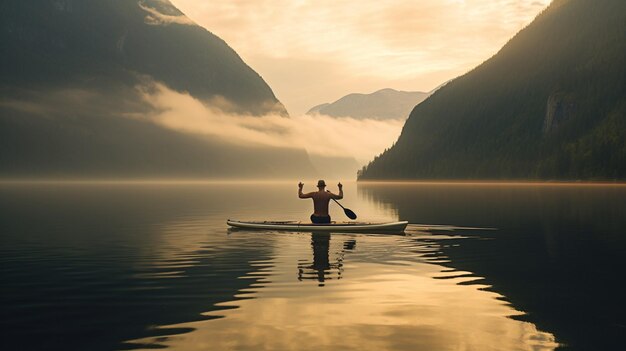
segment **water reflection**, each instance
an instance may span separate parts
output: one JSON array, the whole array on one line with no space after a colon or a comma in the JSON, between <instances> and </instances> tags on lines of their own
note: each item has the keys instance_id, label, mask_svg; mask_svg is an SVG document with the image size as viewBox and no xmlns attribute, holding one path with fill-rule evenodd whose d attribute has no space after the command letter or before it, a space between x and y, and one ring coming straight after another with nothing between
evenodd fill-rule
<instances>
[{"instance_id":1,"label":"water reflection","mask_svg":"<svg viewBox=\"0 0 626 351\"><path fill-rule=\"evenodd\" d=\"M453 350L460 349L551 350L558 346L552 334L538 330L534 324L509 318L525 314L512 308L499 293L485 290L490 287L484 284L465 284L480 278L468 272L451 271L437 263L443 257L437 254L449 243L443 243L444 236L434 236L423 232L418 236L352 235L346 234L249 232L234 231L228 239L237 241L254 237L258 240L270 239L273 247L272 254L260 270L242 277L264 275L258 285L242 290L238 295L254 298L218 304L235 309L205 312L205 316L218 316L222 318L203 322L185 323L166 327L193 328L193 332L161 342L153 338L141 339L136 342L183 350L200 350L208 348L223 350L255 350L259 349L310 350L337 348L348 350ZM324 284L323 290L300 281L307 278ZM296 278L291 274L294 263L303 271ZM339 275L345 269L350 271L349 276ZM458 236L447 236L450 241L458 240Z\"/></svg>"},{"instance_id":2,"label":"water reflection","mask_svg":"<svg viewBox=\"0 0 626 351\"><path fill-rule=\"evenodd\" d=\"M295 184L256 184L134 185L25 187L20 189L0 186L0 260L2 272L2 321L6 335L1 344L3 349L90 349L149 348L240 350L313 350L337 348L348 350L423 350L473 349L540 350L557 348L553 330L563 330L541 318L528 318L524 312L542 310L526 303L517 285L538 281L519 276L521 262L537 275L533 262L545 263L545 257L557 257L564 252L560 241L549 254L540 255L521 246L518 256L504 249L509 259L498 258L503 248L489 231L461 232L449 227L445 236L425 227L411 227L408 236L227 231L224 221L229 218L274 220L308 218L310 207L295 197ZM410 190L376 190L357 194L356 188L346 184L346 197L362 218L377 220L426 218L430 223L501 227L506 221L487 222L469 197L464 206L476 216L475 222L464 221L464 215L449 212L450 208ZM526 287L533 294L543 293L544 285ZM497 232L513 239L518 235L506 229ZM440 189L438 199L452 199Z\"/></svg>"},{"instance_id":3,"label":"water reflection","mask_svg":"<svg viewBox=\"0 0 626 351\"><path fill-rule=\"evenodd\" d=\"M344 270L343 266L343 262L346 252L353 251L356 246L356 240L350 239L343 241L343 247L331 264L330 257L330 245L331 233L311 233L311 246L313 253L313 261L303 260L298 264L298 280L317 280L318 286L323 287L326 280L332 279L341 279ZM333 278L333 271L337 276Z\"/></svg>"},{"instance_id":4,"label":"water reflection","mask_svg":"<svg viewBox=\"0 0 626 351\"><path fill-rule=\"evenodd\" d=\"M500 293L518 309L528 312L515 319L531 322L543 329L553 331L565 348L574 350L623 349L624 322L626 286L615 276L626 269L626 187L618 185L590 186L584 184L571 186L542 184L507 185L471 184L361 184L358 189L362 196L386 206L393 206L401 217L416 223L448 223L470 226L498 227L498 231L467 231L468 239L453 241L454 245L442 246L440 254L450 261L441 263L453 270L470 272L482 278L471 283L486 284L489 290Z\"/></svg>"},{"instance_id":5,"label":"water reflection","mask_svg":"<svg viewBox=\"0 0 626 351\"><path fill-rule=\"evenodd\" d=\"M160 328L156 326L211 319L215 316L203 316L202 311L224 309L216 305L225 301L236 301L238 292L254 284L258 279L237 279L256 269L249 262L265 260L270 252L266 247L253 245L231 245L227 242L221 214L216 219L207 214L229 205L227 201L213 201L233 189L174 186L115 186L32 185L22 187L0 186L0 270L2 278L0 293L2 300L0 317L3 333L0 350L107 350L148 347L142 344L124 345L125 340L149 336L163 340L194 330L188 327Z\"/></svg>"}]
</instances>

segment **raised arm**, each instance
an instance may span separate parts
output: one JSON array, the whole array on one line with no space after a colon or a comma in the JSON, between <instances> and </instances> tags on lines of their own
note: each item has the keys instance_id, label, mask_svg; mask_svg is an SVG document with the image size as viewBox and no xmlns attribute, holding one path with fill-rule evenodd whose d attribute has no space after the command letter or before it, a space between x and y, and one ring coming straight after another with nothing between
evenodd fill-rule
<instances>
[{"instance_id":1,"label":"raised arm","mask_svg":"<svg viewBox=\"0 0 626 351\"><path fill-rule=\"evenodd\" d=\"M339 193L338 195L332 193L332 192L330 193L334 199L339 200L339 199L343 199L343 187L341 183L338 183Z\"/></svg>"},{"instance_id":2,"label":"raised arm","mask_svg":"<svg viewBox=\"0 0 626 351\"><path fill-rule=\"evenodd\" d=\"M310 198L312 197L312 193L309 193L303 194L302 190L304 185L301 181L298 185L299 188L298 193L299 198L303 199L304 198Z\"/></svg>"}]
</instances>

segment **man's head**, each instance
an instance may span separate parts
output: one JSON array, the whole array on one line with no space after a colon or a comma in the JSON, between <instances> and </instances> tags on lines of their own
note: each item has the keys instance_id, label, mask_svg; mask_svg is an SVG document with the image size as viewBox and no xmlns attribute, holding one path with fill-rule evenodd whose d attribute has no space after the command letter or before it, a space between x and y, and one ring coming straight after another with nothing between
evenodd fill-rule
<instances>
[{"instance_id":1,"label":"man's head","mask_svg":"<svg viewBox=\"0 0 626 351\"><path fill-rule=\"evenodd\" d=\"M317 184L317 187L321 189L325 188L326 186L325 181L323 180L319 180Z\"/></svg>"}]
</instances>

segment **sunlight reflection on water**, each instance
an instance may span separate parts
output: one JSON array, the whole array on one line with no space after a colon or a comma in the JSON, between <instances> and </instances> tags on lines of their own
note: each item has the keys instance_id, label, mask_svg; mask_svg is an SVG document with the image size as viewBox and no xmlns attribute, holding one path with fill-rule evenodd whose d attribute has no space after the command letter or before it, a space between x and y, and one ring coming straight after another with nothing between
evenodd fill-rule
<instances>
[{"instance_id":1,"label":"sunlight reflection on water","mask_svg":"<svg viewBox=\"0 0 626 351\"><path fill-rule=\"evenodd\" d=\"M237 278L251 282L248 287L238 290L234 300L216 303L219 310L210 310L203 313L210 320L161 326L163 332L171 328L195 331L168 337L159 336L129 341L138 345L163 345L169 348L185 350L212 348L223 350L284 349L304 350L335 347L358 350L458 349L460 345L469 349L484 349L494 345L499 349L553 349L558 345L553 335L538 330L533 324L509 318L524 314L503 301L500 294L484 290L489 286L467 283L479 278L468 272L451 272L439 264L449 261L440 251L440 246L446 238L461 240L462 228L444 225L411 225L405 236L288 233L235 231L230 233L222 246L234 247L261 246L272 251L266 259L247 261L250 271ZM358 208L362 219L389 220L397 219L397 210L365 196L359 196ZM180 233L190 221L186 219L180 223L171 223L166 228L167 232ZM196 228L189 226L190 231L219 227L221 223L205 223ZM452 232L452 236L439 233L433 236L429 230ZM232 265L243 265L233 260Z\"/></svg>"},{"instance_id":2,"label":"sunlight reflection on water","mask_svg":"<svg viewBox=\"0 0 626 351\"><path fill-rule=\"evenodd\" d=\"M239 278L256 280L256 284L240 291L236 297L247 299L220 303L219 307L230 307L235 309L212 311L203 314L218 319L167 326L162 328L191 328L194 332L169 338L147 338L134 341L146 345L164 344L173 349L190 350L212 348L223 350L279 349L304 350L339 347L351 350L404 350L427 349L435 350L456 349L462 345L468 349L487 349L493 345L500 349L553 349L558 345L550 333L538 331L533 324L516 320L508 317L522 314L503 301L500 294L483 290L488 286L466 283L477 278L465 276L468 272L443 272L445 268L436 264L430 255L438 252L438 243L415 237L332 234L274 234L237 232L228 239L235 241L260 241L272 247L271 258L250 263L253 270Z\"/></svg>"},{"instance_id":3,"label":"sunlight reflection on water","mask_svg":"<svg viewBox=\"0 0 626 351\"><path fill-rule=\"evenodd\" d=\"M175 349L255 350L259 349L438 350L478 349L535 350L554 349L563 341L598 342L589 326L590 336L571 337L571 325L549 313L559 297L573 290L567 269L593 269L574 265L568 254L579 242L599 245L606 241L615 252L600 251L593 259L617 257L624 246L616 234L623 228L623 207L601 207L608 201L615 205L624 199L619 191L564 191L506 190L446 189L434 187L371 187L347 183L344 204L357 212L360 220L381 221L407 219L412 222L405 235L327 234L229 231L224 222L228 218L247 220L306 219L311 211L311 202L298 200L296 184L232 184L169 184L0 186L1 235L0 258L3 280L3 320L8 336L2 344L5 349L83 349L102 350L164 346ZM590 303L614 303L621 290L612 289ZM558 312L577 309L566 303L579 297L571 294ZM620 331L606 324L597 326L608 333ZM344 213L335 206L331 215L340 220ZM550 306L535 302L549 300Z\"/></svg>"}]
</instances>

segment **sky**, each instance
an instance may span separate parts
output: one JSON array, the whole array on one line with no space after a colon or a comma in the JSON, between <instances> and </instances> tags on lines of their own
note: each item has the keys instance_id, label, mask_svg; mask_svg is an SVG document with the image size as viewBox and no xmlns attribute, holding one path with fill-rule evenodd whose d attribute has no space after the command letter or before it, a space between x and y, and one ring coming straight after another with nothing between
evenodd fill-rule
<instances>
[{"instance_id":1,"label":"sky","mask_svg":"<svg viewBox=\"0 0 626 351\"><path fill-rule=\"evenodd\" d=\"M321 103L334 101L349 93L368 93L385 88L410 91L430 91L443 83L468 71L493 55L517 32L525 26L548 5L549 0L399 0L374 1L352 0L333 1L323 0L170 0L173 4L194 21L226 41L270 86L291 115L301 115L310 108Z\"/></svg>"}]
</instances>

